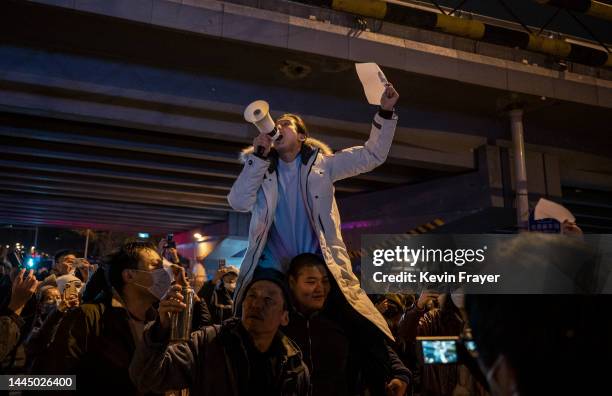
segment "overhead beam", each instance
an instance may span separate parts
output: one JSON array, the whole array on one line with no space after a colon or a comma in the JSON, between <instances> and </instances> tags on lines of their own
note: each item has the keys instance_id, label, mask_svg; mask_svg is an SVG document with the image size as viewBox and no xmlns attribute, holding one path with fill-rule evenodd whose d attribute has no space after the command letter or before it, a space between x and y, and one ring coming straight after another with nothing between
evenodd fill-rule
<instances>
[{"instance_id":1,"label":"overhead beam","mask_svg":"<svg viewBox=\"0 0 612 396\"><path fill-rule=\"evenodd\" d=\"M26 177L15 177L5 176L2 180L4 186L19 186L43 189L50 189L60 191L68 191L81 192L89 194L115 195L119 197L140 197L146 201L143 202L155 201L161 195L174 199L178 202L199 202L211 205L218 205L224 207L229 206L228 202L225 196L213 196L196 192L186 192L151 189L144 189L115 186L114 187L94 186L83 183L72 181L68 182L64 181L54 181L33 179Z\"/></svg>"},{"instance_id":2,"label":"overhead beam","mask_svg":"<svg viewBox=\"0 0 612 396\"><path fill-rule=\"evenodd\" d=\"M23 138L51 143L67 143L88 147L104 149L124 150L128 147L130 151L166 156L171 155L205 161L214 161L232 163L238 163L238 156L239 148L233 149L232 145L207 139L183 136L179 137L170 135L164 136L150 136L151 132L146 133L142 131L92 125L48 118L41 118L41 122L32 122L37 118L20 119L16 117L9 117L8 113L0 113L0 136L18 138ZM43 124L44 129L37 129L26 125ZM190 145L185 145L183 140L189 140Z\"/></svg>"},{"instance_id":3,"label":"overhead beam","mask_svg":"<svg viewBox=\"0 0 612 396\"><path fill-rule=\"evenodd\" d=\"M200 188L192 187L188 188L175 186L127 183L119 181L101 181L93 179L79 179L58 175L48 172L41 174L22 172L7 172L0 166L0 176L13 181L19 180L28 182L35 187L36 182L56 182L60 185L73 185L75 181L85 189L89 186L99 187L107 189L107 191L121 190L122 189L161 194L192 194L204 198L212 198L218 200L226 200L227 194L222 194L217 190L213 190L205 188Z\"/></svg>"},{"instance_id":4,"label":"overhead beam","mask_svg":"<svg viewBox=\"0 0 612 396\"><path fill-rule=\"evenodd\" d=\"M152 204L149 205L132 203L110 203L106 201L100 201L94 198L85 200L81 200L68 197L42 197L37 194L25 194L13 195L5 193L0 193L0 202L9 204L17 202L37 207L42 206L46 206L62 208L73 208L90 209L113 213L132 213L142 215L171 216L188 220L207 222L208 221L224 221L227 217L226 213L217 211L199 210L184 208L178 208L174 206L164 206Z\"/></svg>"},{"instance_id":5,"label":"overhead beam","mask_svg":"<svg viewBox=\"0 0 612 396\"><path fill-rule=\"evenodd\" d=\"M38 194L42 196L58 196L78 198L89 199L93 195L76 192L72 192L50 189L39 189L28 187L11 186L3 188L3 192L29 193ZM163 199L161 198L148 201L152 203L177 207L183 207L188 208L209 210L230 211L229 206L224 206L202 205L196 202L187 202L171 199ZM111 195L106 195L96 194L95 198L99 200L115 202L127 202L142 203L144 199L129 197L122 197Z\"/></svg>"},{"instance_id":6,"label":"overhead beam","mask_svg":"<svg viewBox=\"0 0 612 396\"><path fill-rule=\"evenodd\" d=\"M8 216L20 215L76 219L83 221L96 221L113 222L117 224L125 225L132 224L158 228L160 224L169 228L194 228L203 223L195 222L183 222L169 219L141 218L125 215L105 215L101 213L80 211L60 210L45 208L34 208L15 205L10 205L0 204L0 208L6 212Z\"/></svg>"},{"instance_id":7,"label":"overhead beam","mask_svg":"<svg viewBox=\"0 0 612 396\"><path fill-rule=\"evenodd\" d=\"M68 228L74 228L100 230L131 231L138 232L143 230L139 225L119 225L112 223L103 223L85 222L77 220L67 220L38 217L22 217L24 216L9 217L3 216L5 217L0 217L0 221L10 224L14 224L38 226L42 226ZM186 231L186 229L180 230L164 227L163 226L154 230L152 229L149 231L156 233L164 233L182 231Z\"/></svg>"},{"instance_id":8,"label":"overhead beam","mask_svg":"<svg viewBox=\"0 0 612 396\"><path fill-rule=\"evenodd\" d=\"M117 106L115 101L111 101L91 103L86 100L108 91L105 87L93 84L52 78L43 78L5 71L0 78L0 83L11 79L23 82L28 82L42 88L60 88L73 90L75 99L41 95L36 88L31 92L14 92L9 89L0 89L0 109L16 113L97 123L97 124L163 132L170 134L203 137L248 145L256 134L255 130L242 120L243 105L219 103L214 104L209 101L114 87L113 96L139 101L144 105L137 108L131 108L127 105ZM410 147L410 136L408 128L403 128L402 132L398 133L389 159L417 165L424 168L437 165L461 169L475 167L473 156L470 152L448 153ZM350 123L353 128L343 130L339 128L344 122L304 114L304 118L313 120L312 124L318 127L317 137L338 149L363 144L371 126L363 123ZM164 112L165 106L178 106L193 110L188 115ZM461 141L466 138L460 134L454 134L456 139ZM223 114L221 119L209 118L217 113ZM329 132L342 130L342 135L337 136ZM278 109L275 113L281 114L290 109ZM75 111L75 100L78 104L78 112ZM212 108L216 113L211 113Z\"/></svg>"},{"instance_id":9,"label":"overhead beam","mask_svg":"<svg viewBox=\"0 0 612 396\"><path fill-rule=\"evenodd\" d=\"M76 147L64 144L60 147L48 145L40 147L28 145L28 140L24 139L18 142L5 139L0 147L0 153L62 160L85 164L94 164L109 165L136 168L143 168L151 170L157 170L222 178L235 179L239 172L241 167L237 165L215 162L191 163L174 160L167 157L159 156L155 158L138 158L127 150L104 153L96 153L92 151L87 151L85 147Z\"/></svg>"},{"instance_id":10,"label":"overhead beam","mask_svg":"<svg viewBox=\"0 0 612 396\"><path fill-rule=\"evenodd\" d=\"M74 163L48 160L32 157L19 156L8 154L0 157L0 166L14 168L26 169L36 171L49 171L57 173L72 175L102 177L130 181L143 182L164 183L172 185L177 185L195 187L200 187L205 184L207 188L215 188L228 193L232 185L232 181L228 180L219 181L208 178L188 177L186 175L172 174L169 172L151 172L145 169L141 170L111 166L101 167L95 168L78 166Z\"/></svg>"}]
</instances>

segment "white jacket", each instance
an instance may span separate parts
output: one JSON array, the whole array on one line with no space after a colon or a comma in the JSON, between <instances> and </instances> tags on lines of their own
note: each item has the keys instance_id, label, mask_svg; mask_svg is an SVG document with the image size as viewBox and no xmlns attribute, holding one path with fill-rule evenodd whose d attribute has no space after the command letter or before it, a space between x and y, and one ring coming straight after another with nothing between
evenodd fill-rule
<instances>
[{"instance_id":1,"label":"white jacket","mask_svg":"<svg viewBox=\"0 0 612 396\"><path fill-rule=\"evenodd\" d=\"M391 146L397 122L396 114L392 119L384 119L377 113L374 118L369 138L364 146L352 147L333 154L327 145L308 137L302 148L302 162L300 168L302 184L301 191L312 227L319 239L321 250L328 267L347 300L357 312L377 326L385 335L392 339L392 334L385 320L361 288L358 279L352 271L351 262L341 235L341 222L334 194L333 182L370 171L385 162ZM251 212L248 247L242 263L235 293L236 310L243 298L244 286L248 285L267 241L268 234L273 221L278 198L278 187L276 167L277 158L265 160L254 155L252 147L243 151L244 168L233 185L228 197L228 201L233 209L240 212Z\"/></svg>"}]
</instances>

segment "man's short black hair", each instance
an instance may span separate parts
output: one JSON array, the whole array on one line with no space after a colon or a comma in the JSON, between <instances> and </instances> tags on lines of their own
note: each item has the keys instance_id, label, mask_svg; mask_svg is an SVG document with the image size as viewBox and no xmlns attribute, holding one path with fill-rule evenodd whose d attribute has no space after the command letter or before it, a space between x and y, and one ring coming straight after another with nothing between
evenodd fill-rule
<instances>
[{"instance_id":1,"label":"man's short black hair","mask_svg":"<svg viewBox=\"0 0 612 396\"><path fill-rule=\"evenodd\" d=\"M79 252L75 250L71 249L62 249L58 251L57 251L54 256L54 263L57 263L62 257L67 255L71 255L71 254L77 257L79 256Z\"/></svg>"},{"instance_id":2,"label":"man's short black hair","mask_svg":"<svg viewBox=\"0 0 612 396\"><path fill-rule=\"evenodd\" d=\"M115 288L118 292L122 291L124 284L122 276L123 269L137 269L141 258L140 254L143 250L150 249L155 251L155 247L151 244L147 242L130 242L122 246L116 251L107 256L104 262L106 267L107 279L111 286Z\"/></svg>"},{"instance_id":3,"label":"man's short black hair","mask_svg":"<svg viewBox=\"0 0 612 396\"><path fill-rule=\"evenodd\" d=\"M246 286L244 295L246 296L250 287L257 282L263 280L271 282L277 285L280 289L282 293L283 301L283 310L289 310L291 306L290 301L291 301L287 283L285 275L281 272L275 269L271 268L256 267L252 278L248 285Z\"/></svg>"},{"instance_id":4,"label":"man's short black hair","mask_svg":"<svg viewBox=\"0 0 612 396\"><path fill-rule=\"evenodd\" d=\"M303 268L310 267L322 266L326 268L326 264L322 257L319 255L311 253L303 253L294 257L291 261L289 267L288 273L288 277L292 277L297 279L299 273Z\"/></svg>"}]
</instances>

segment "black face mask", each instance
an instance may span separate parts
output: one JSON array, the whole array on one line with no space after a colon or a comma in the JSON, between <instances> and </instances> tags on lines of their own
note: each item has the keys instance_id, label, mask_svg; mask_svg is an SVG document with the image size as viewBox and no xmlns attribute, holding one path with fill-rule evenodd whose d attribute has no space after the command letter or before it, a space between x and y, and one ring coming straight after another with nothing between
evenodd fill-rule
<instances>
[{"instance_id":1,"label":"black face mask","mask_svg":"<svg viewBox=\"0 0 612 396\"><path fill-rule=\"evenodd\" d=\"M40 314L43 319L43 320L52 312L57 308L58 303L54 302L52 303L42 303L40 309Z\"/></svg>"}]
</instances>

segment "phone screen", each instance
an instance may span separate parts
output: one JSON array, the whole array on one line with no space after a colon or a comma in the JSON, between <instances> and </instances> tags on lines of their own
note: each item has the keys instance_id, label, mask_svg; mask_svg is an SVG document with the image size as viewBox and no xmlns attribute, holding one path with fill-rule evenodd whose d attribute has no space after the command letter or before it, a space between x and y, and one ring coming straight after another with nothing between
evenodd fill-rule
<instances>
[{"instance_id":1,"label":"phone screen","mask_svg":"<svg viewBox=\"0 0 612 396\"><path fill-rule=\"evenodd\" d=\"M465 345L467 350L471 352L477 351L476 350L476 346L475 341L471 340L469 340L464 342Z\"/></svg>"},{"instance_id":2,"label":"phone screen","mask_svg":"<svg viewBox=\"0 0 612 396\"><path fill-rule=\"evenodd\" d=\"M456 340L421 340L422 351L425 364L452 364L458 362L458 357Z\"/></svg>"}]
</instances>

